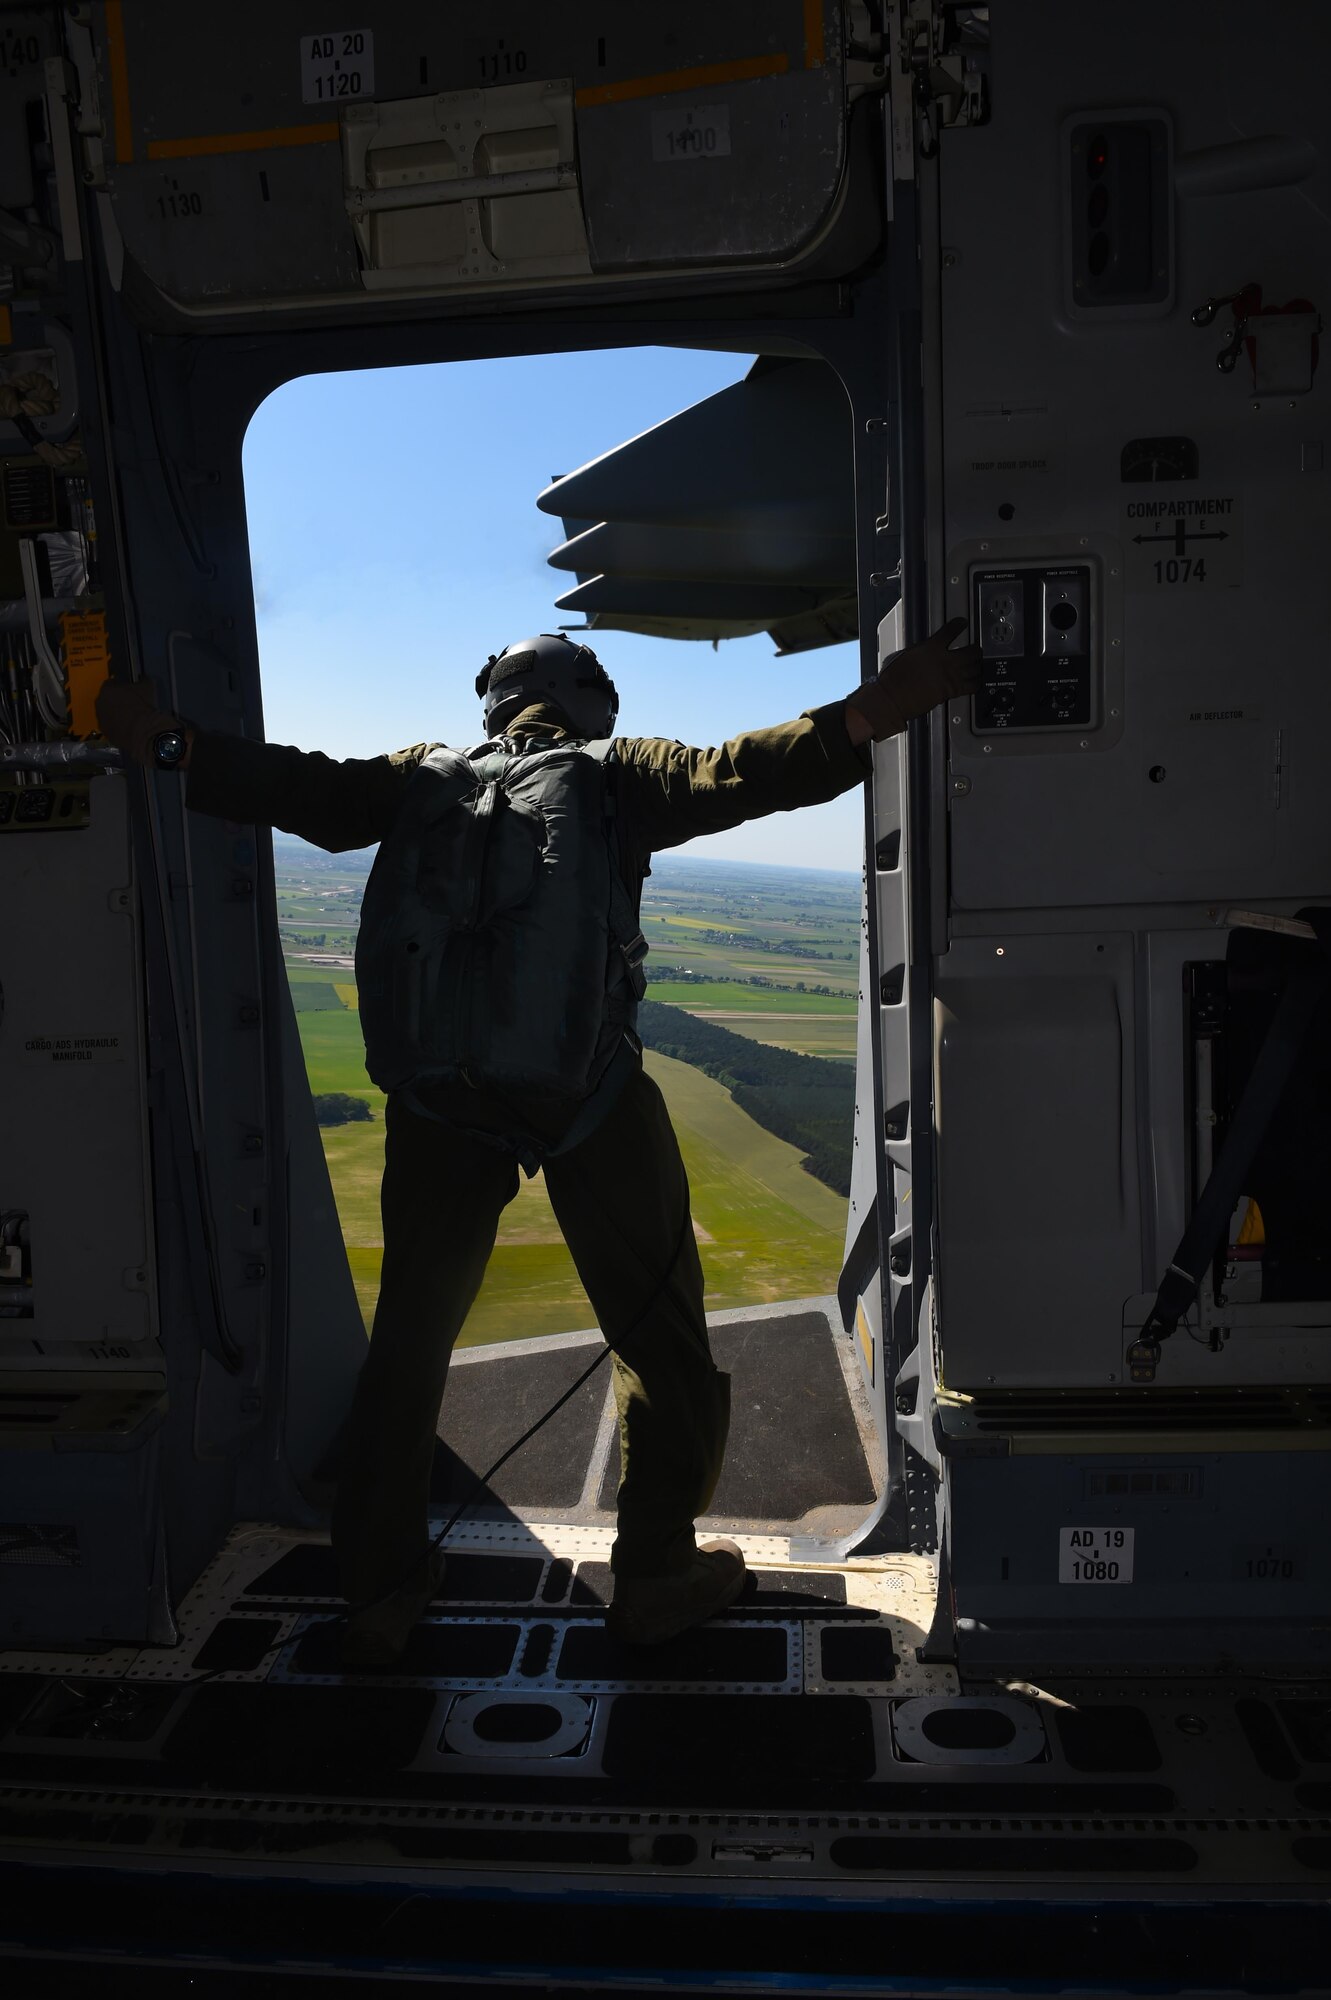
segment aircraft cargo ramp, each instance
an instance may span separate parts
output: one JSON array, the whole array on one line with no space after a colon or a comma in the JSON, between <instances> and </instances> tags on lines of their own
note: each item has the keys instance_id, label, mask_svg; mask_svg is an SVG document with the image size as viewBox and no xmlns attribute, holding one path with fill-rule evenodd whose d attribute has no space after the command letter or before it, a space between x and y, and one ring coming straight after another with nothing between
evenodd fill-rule
<instances>
[{"instance_id":1,"label":"aircraft cargo ramp","mask_svg":"<svg viewBox=\"0 0 1331 2000\"><path fill-rule=\"evenodd\" d=\"M929 1552L843 1553L874 1508L873 1436L831 1300L715 1315L712 1344L733 1382L732 1449L708 1528L738 1536L753 1577L725 1615L659 1649L622 1648L605 1630L617 1443L607 1375L599 1373L478 1498L449 1536L446 1580L395 1673L343 1675L336 1662L337 1576L324 1533L238 1525L179 1606L176 1645L0 1656L0 1838L24 1885L7 1927L9 1948L64 1957L59 1908L73 1870L84 1885L79 1949L196 1970L254 1962L383 1974L424 1943L419 1911L439 1910L427 1957L442 1972L460 1956L517 1985L559 1963L581 1981L617 1986L616 1967L599 1962L634 1910L649 1928L657 1986L716 1976L715 1955L746 1951L757 1968L794 1922L807 1952L821 1922L836 1920L835 1965L874 1956L887 1932L909 1958L921 1893L956 1904L955 1965L973 1969L1001 1933L1006 1962L1047 1968L1087 1948L1086 1910L1116 1905L1113 1952L1143 1949L1133 1906L1150 1896L1152 1947L1163 1963L1195 1964L1202 1929L1231 1969L1248 1963L1259 1908L1282 1899L1282 1931L1262 1944L1262 1967L1298 1991L1331 1868L1331 1688L1206 1668L968 1679L931 1639L939 1566ZM435 1524L446 1521L483 1466L578 1377L598 1337L590 1332L460 1351L445 1405L459 1454L441 1446L436 1465ZM611 1895L614 1910L592 1936L574 1920L577 1897ZM169 1920L148 1888L144 1867L173 1872ZM499 1893L508 1916L479 1936L487 1898ZM722 1943L708 1910L729 1912Z\"/></svg>"},{"instance_id":2,"label":"aircraft cargo ramp","mask_svg":"<svg viewBox=\"0 0 1331 2000\"><path fill-rule=\"evenodd\" d=\"M883 1480L869 1397L837 1319L834 1299L813 1299L709 1315L709 1332L716 1365L731 1376L732 1420L726 1459L706 1527L716 1533L779 1531L828 1541L851 1535L870 1514ZM602 1336L595 1331L457 1349L450 1370L444 1433L465 1444L465 1463L445 1448L436 1469L434 1499L448 1510L465 1500L477 1475L567 1390L595 1356ZM619 1467L618 1435L609 1368L598 1370L577 1396L506 1465L478 1504L487 1513L495 1502L517 1514L611 1529Z\"/></svg>"}]
</instances>

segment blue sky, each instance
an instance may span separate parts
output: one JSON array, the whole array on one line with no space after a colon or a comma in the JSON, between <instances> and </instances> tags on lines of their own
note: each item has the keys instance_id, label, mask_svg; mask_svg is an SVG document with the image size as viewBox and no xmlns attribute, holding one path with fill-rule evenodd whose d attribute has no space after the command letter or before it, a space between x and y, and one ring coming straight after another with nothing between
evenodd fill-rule
<instances>
[{"instance_id":1,"label":"blue sky","mask_svg":"<svg viewBox=\"0 0 1331 2000\"><path fill-rule=\"evenodd\" d=\"M244 461L268 737L339 756L366 756L423 740L474 743L482 734L473 678L484 659L512 640L571 621L553 602L575 579L547 567L546 556L562 537L557 518L537 511L535 497L550 481L742 377L748 357L646 348L306 377L280 388L256 413L246 439ZM848 644L778 660L766 635L719 647L608 632L590 639L620 689L620 732L711 744L847 693L859 677L856 649ZM859 790L827 806L769 818L689 845L691 855L857 870L863 841Z\"/></svg>"}]
</instances>

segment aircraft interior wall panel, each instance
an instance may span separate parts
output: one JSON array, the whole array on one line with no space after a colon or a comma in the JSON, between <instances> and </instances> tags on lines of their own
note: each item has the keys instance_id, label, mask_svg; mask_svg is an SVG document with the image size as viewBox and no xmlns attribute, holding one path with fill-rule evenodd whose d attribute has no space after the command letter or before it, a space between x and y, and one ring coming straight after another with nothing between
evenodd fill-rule
<instances>
[{"instance_id":1,"label":"aircraft interior wall panel","mask_svg":"<svg viewBox=\"0 0 1331 2000\"><path fill-rule=\"evenodd\" d=\"M885 1279L890 1367L896 1369L922 1336L916 1319L918 1294L912 1253L915 1212L912 1205L914 1177L912 1120L925 1112L914 1104L911 1053L913 1028L909 998L911 954L909 890L910 866L910 828L907 808L906 739L899 734L874 749L873 801L876 854L892 865L874 868L870 876L876 900L878 990L861 993L860 1036L868 1019L876 1025L881 1059L881 1100L873 1099L871 1113L881 1143L886 1142L889 1213L883 1220L882 1238L889 1247ZM902 647L904 626L900 601L878 625L877 654L879 665Z\"/></svg>"},{"instance_id":2,"label":"aircraft interior wall panel","mask_svg":"<svg viewBox=\"0 0 1331 2000\"><path fill-rule=\"evenodd\" d=\"M20 213L33 203L35 186L31 148L23 105L44 95L44 61L58 51L58 28L50 8L7 8L0 17L0 80L4 84L5 115L0 118L0 208Z\"/></svg>"},{"instance_id":3,"label":"aircraft interior wall panel","mask_svg":"<svg viewBox=\"0 0 1331 2000\"><path fill-rule=\"evenodd\" d=\"M742 0L722 10L690 0L662 11L505 4L467 21L414 0L384 0L353 28L311 35L308 12L290 0L237 0L214 35L192 10L159 0L143 7L94 10L111 206L128 252L169 299L198 308L479 286L496 288L561 277L591 274L794 258L833 212L842 177L845 141L840 7L794 0ZM541 92L576 121L576 144L545 161ZM364 187L354 174L356 119L377 110L384 124ZM364 267L347 203L363 196L374 213L361 229ZM554 204L560 204L562 251L546 255ZM505 113L506 95L523 97L521 131ZM476 194L450 194L450 182L486 182ZM492 115L504 134L498 146L482 136ZM388 129L394 117L411 125L406 143ZM793 150L804 164L798 177L783 171Z\"/></svg>"},{"instance_id":4,"label":"aircraft interior wall panel","mask_svg":"<svg viewBox=\"0 0 1331 2000\"><path fill-rule=\"evenodd\" d=\"M677 114L666 99L588 108L579 112L579 140L584 204L594 267L605 270L785 258L813 237L832 205L841 176L844 150L843 84L839 62L828 62L814 72L803 70L752 84L707 87L708 106ZM724 112L724 157L684 162L669 151L688 132L688 118L712 116ZM795 177L773 170L784 156L798 156L807 170ZM699 194L716 207L708 225L701 225ZM768 163L755 174L754 162Z\"/></svg>"},{"instance_id":5,"label":"aircraft interior wall panel","mask_svg":"<svg viewBox=\"0 0 1331 2000\"><path fill-rule=\"evenodd\" d=\"M0 1319L0 1367L114 1369L153 1367L150 1232L144 1122L144 1069L140 1016L140 966L127 817L127 786L120 780L100 780L91 787L91 823L83 830L8 835L0 849L0 908L4 908L0 1032L0 1209L28 1215L31 1317Z\"/></svg>"},{"instance_id":6,"label":"aircraft interior wall panel","mask_svg":"<svg viewBox=\"0 0 1331 2000\"><path fill-rule=\"evenodd\" d=\"M935 1118L938 1132L939 1298L945 1337L945 1384L952 1391L1021 1384L1109 1384L1122 1378L1121 1300L1139 1287L1140 1249L1135 1183L1136 1137L1132 938L1121 932L954 942L936 982Z\"/></svg>"},{"instance_id":7,"label":"aircraft interior wall panel","mask_svg":"<svg viewBox=\"0 0 1331 2000\"><path fill-rule=\"evenodd\" d=\"M1285 910L1327 898L1331 865L1331 790L1322 777L1331 716L1324 638L1331 618L1331 489L1322 459L1328 377L1323 364L1307 393L1257 395L1247 352L1229 375L1215 365L1232 323L1192 324L1192 308L1255 280L1269 304L1331 297L1331 173L1323 159L1296 185L1175 198L1174 296L1145 311L1069 312L1060 206L1069 165L1059 134L1083 108L1141 108L1171 121L1175 165L1267 132L1306 141L1311 112L1289 96L1281 62L1232 63L1248 32L1240 9L1222 7L1204 44L1183 17L1152 8L1091 13L1029 4L996 22L992 123L943 136L941 166L948 609L971 609L975 570L1084 564L1101 590L1102 695L1088 726L1003 732L960 703L948 710L951 948L940 962L939 1143L942 1320L948 1384L1120 1382L1124 1349L1177 1243L1193 1200L1181 969L1189 959L1226 956L1219 911L1234 904ZM1221 1355L1179 1338L1167 1347L1160 1376L1173 1382L1300 1381L1326 1372L1315 1310L1268 1307L1261 1327L1234 1327ZM1012 980L1044 929L1049 953L1086 951L1102 938L1101 923L1126 941L1115 990L1123 1051L1109 1049L1100 1012L1072 981L1050 981L1014 1010ZM1122 1125L1095 1093L1121 1062L1129 1079ZM1331 26L1300 9L1310 61ZM1196 477L1144 476L1188 469L1172 440L1196 447ZM1082 1041L1082 1055L1057 1083L1049 1064ZM1176 502L1205 505L1178 533ZM1142 47L1150 41L1153 83L1143 97ZM1108 1130L1122 1137L1114 1186ZM1155 460L1137 441L1167 441Z\"/></svg>"},{"instance_id":8,"label":"aircraft interior wall panel","mask_svg":"<svg viewBox=\"0 0 1331 2000\"><path fill-rule=\"evenodd\" d=\"M1197 1658L1269 1658L1262 1622L1321 1618L1331 1582L1331 1557L1325 1536L1315 1532L1328 1471L1325 1451L1270 1448L1261 1448L1133 1447L1065 1454L1050 1450L1002 1459L956 1459L950 1466L955 1529L953 1580L967 1617L995 1625L1043 1626L1068 1658L1084 1657L1071 1634L1099 1627L1099 1657L1106 1665L1122 1657L1115 1629L1139 1621L1200 1620ZM1128 1640L1128 1659L1140 1643L1139 1631Z\"/></svg>"},{"instance_id":9,"label":"aircraft interior wall panel","mask_svg":"<svg viewBox=\"0 0 1331 2000\"><path fill-rule=\"evenodd\" d=\"M862 1229L874 1211L878 1196L880 1132L875 1110L873 1042L876 1014L867 1001L870 983L870 957L868 936L867 897L873 877L868 875L865 886L866 904L862 917L858 965L860 1002L857 1014L856 1059L856 1082L850 1188L847 1207L843 1260L850 1260ZM881 1368L875 1366L878 1343L874 1330L876 1318L867 1320L868 1336L856 1320L855 1347L867 1386L871 1388ZM881 1282L877 1273L872 1274L868 1292L876 1296Z\"/></svg>"},{"instance_id":10,"label":"aircraft interior wall panel","mask_svg":"<svg viewBox=\"0 0 1331 2000\"><path fill-rule=\"evenodd\" d=\"M1073 562L1089 539L1117 550L1107 582L1123 591L1123 714L1076 733L985 738L967 721L951 729L952 772L970 783L952 811L952 883L959 909L1318 894L1331 846L1331 790L1319 783L1320 745L1331 722L1331 678L1312 669L1331 613L1331 578L1319 554L1331 529L1331 487L1321 465L1327 374L1320 368L1307 395L1255 395L1247 355L1228 376L1215 366L1229 323L1193 326L1191 308L1256 279L1272 306L1303 296L1325 307L1331 179L1324 165L1299 186L1177 199L1175 303L1155 317L1069 316L1063 302L1060 123L1071 109L1140 105L1142 31L1083 14L1073 35L1066 14L1028 6L1003 19L991 125L951 135L942 150L948 545L987 543L983 561L999 565L1013 540L1045 539L1049 557ZM1257 132L1295 133L1305 119L1275 62L1235 83L1224 32L1202 45L1183 23L1150 9L1155 102L1172 119L1176 160ZM1162 532L1142 503L1211 500L1227 539L1154 549L1134 537ZM1123 481L1120 458L1133 440L1181 438L1197 446L1197 480Z\"/></svg>"}]
</instances>

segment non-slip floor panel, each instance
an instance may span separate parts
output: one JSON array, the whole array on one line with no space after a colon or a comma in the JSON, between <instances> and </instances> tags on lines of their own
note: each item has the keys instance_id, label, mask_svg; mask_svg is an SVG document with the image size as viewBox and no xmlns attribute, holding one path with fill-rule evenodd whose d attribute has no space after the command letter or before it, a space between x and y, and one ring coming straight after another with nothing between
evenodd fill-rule
<instances>
[{"instance_id":1,"label":"non-slip floor panel","mask_svg":"<svg viewBox=\"0 0 1331 2000\"><path fill-rule=\"evenodd\" d=\"M788 1568L780 1540L744 1536L751 1564L745 1595L720 1617L660 1648L623 1647L604 1628L609 1537L601 1527L470 1526L451 1545L445 1594L413 1634L406 1657L386 1676L340 1674L341 1606L328 1547L259 1528L235 1535L182 1608L180 1647L147 1651L134 1679L116 1657L45 1661L41 1672L1 1676L0 1776L15 1810L0 1809L0 1843L124 1851L151 1840L155 1854L313 1860L364 1853L377 1868L400 1860L487 1867L745 1869L812 1867L860 1878L887 1868L904 1880L1260 1881L1321 1892L1331 1871L1331 1707L1319 1682L1188 1688L1185 1701L1144 1683L1063 1683L1029 1705L1037 1728L1013 1742L1010 1695L993 1709L978 1684L961 1704L917 1702L959 1691L956 1679L915 1656L933 1571L909 1559ZM661 1812L686 1847L657 1850L661 1823L584 1817ZM723 1831L694 1836L692 1814L716 1814ZM1015 1746L1027 1761L998 1762Z\"/></svg>"},{"instance_id":2,"label":"non-slip floor panel","mask_svg":"<svg viewBox=\"0 0 1331 2000\"><path fill-rule=\"evenodd\" d=\"M1063 1874L1190 1874L1198 1865L1197 1849L1182 1840L1144 1836L1080 1838L1062 1834L1055 1838L1034 1836L970 1838L950 1833L944 1837L913 1833L899 1836L850 1835L832 1843L832 1859L841 1867L949 1877L964 1872L1011 1874L1040 1877Z\"/></svg>"},{"instance_id":3,"label":"non-slip floor panel","mask_svg":"<svg viewBox=\"0 0 1331 2000\"><path fill-rule=\"evenodd\" d=\"M847 1602L846 1580L842 1575L832 1572L807 1572L763 1570L750 1570L751 1583L744 1593L743 1601L748 1607L773 1606L792 1616L808 1611L823 1617L829 1607L845 1607Z\"/></svg>"},{"instance_id":4,"label":"non-slip floor panel","mask_svg":"<svg viewBox=\"0 0 1331 2000\"><path fill-rule=\"evenodd\" d=\"M813 1802L830 1799L839 1787L871 1779L875 1765L874 1733L870 1705L863 1698L791 1696L777 1701L760 1696L643 1694L618 1696L611 1714L602 1761L610 1776L629 1777L666 1801L688 1796L702 1806L727 1800L746 1805L797 1793Z\"/></svg>"},{"instance_id":5,"label":"non-slip floor panel","mask_svg":"<svg viewBox=\"0 0 1331 2000\"><path fill-rule=\"evenodd\" d=\"M335 1790L369 1780L379 1783L413 1762L436 1702L430 1690L364 1686L328 1687L241 1686L209 1684L194 1691L166 1742L162 1760L169 1775L186 1784L280 1793L303 1787Z\"/></svg>"},{"instance_id":6,"label":"non-slip floor panel","mask_svg":"<svg viewBox=\"0 0 1331 2000\"><path fill-rule=\"evenodd\" d=\"M622 1645L600 1625L572 1626L566 1631L558 1654L556 1671L560 1680L606 1682L660 1681L783 1684L789 1676L789 1639L785 1628L757 1625L742 1628L712 1624L696 1628L665 1644L646 1647Z\"/></svg>"},{"instance_id":7,"label":"non-slip floor panel","mask_svg":"<svg viewBox=\"0 0 1331 2000\"><path fill-rule=\"evenodd\" d=\"M840 1505L872 1505L876 1495L842 1369L825 1314L815 1311L763 1317L758 1309L747 1319L710 1326L709 1335L716 1364L731 1377L731 1422L724 1466L708 1515L719 1519L794 1522L816 1509ZM614 1453L603 1475L599 1505L612 1509L619 1475Z\"/></svg>"},{"instance_id":8,"label":"non-slip floor panel","mask_svg":"<svg viewBox=\"0 0 1331 2000\"><path fill-rule=\"evenodd\" d=\"M562 1396L603 1349L591 1344L490 1357L451 1368L441 1416L442 1447L436 1450L431 1482L431 1504L437 1506L459 1502L474 1493L476 1479ZM610 1381L608 1361L496 1476L480 1496L511 1506L572 1509L581 1497Z\"/></svg>"},{"instance_id":9,"label":"non-slip floor panel","mask_svg":"<svg viewBox=\"0 0 1331 2000\"><path fill-rule=\"evenodd\" d=\"M247 1618L225 1619L217 1626L192 1659L193 1667L204 1672L247 1672L259 1666L283 1631L281 1619Z\"/></svg>"},{"instance_id":10,"label":"non-slip floor panel","mask_svg":"<svg viewBox=\"0 0 1331 2000\"><path fill-rule=\"evenodd\" d=\"M1055 1722L1064 1756L1071 1767L1079 1771L1096 1772L1154 1771L1160 1768L1161 1755L1147 1717L1137 1708L1125 1706L1084 1710L1062 1708L1055 1711Z\"/></svg>"},{"instance_id":11,"label":"non-slip floor panel","mask_svg":"<svg viewBox=\"0 0 1331 2000\"><path fill-rule=\"evenodd\" d=\"M505 1556L448 1551L445 1579L435 1603L531 1603L540 1584L544 1564L541 1556ZM339 1597L341 1593L335 1558L329 1545L310 1543L292 1549L245 1587L245 1594L295 1599Z\"/></svg>"},{"instance_id":12,"label":"non-slip floor panel","mask_svg":"<svg viewBox=\"0 0 1331 2000\"><path fill-rule=\"evenodd\" d=\"M835 1573L750 1570L742 1594L727 1611L727 1617L766 1613L785 1618L802 1616L872 1618L875 1614L860 1607L847 1607L845 1577ZM585 1562L578 1565L568 1600L571 1606L602 1607L612 1602L614 1577L608 1563ZM554 1601L544 1591L543 1602Z\"/></svg>"},{"instance_id":13,"label":"non-slip floor panel","mask_svg":"<svg viewBox=\"0 0 1331 2000\"><path fill-rule=\"evenodd\" d=\"M878 1628L861 1629L847 1628L824 1630L820 1635L820 1658L822 1679L829 1681L888 1681L895 1675L897 1661L890 1634Z\"/></svg>"},{"instance_id":14,"label":"non-slip floor panel","mask_svg":"<svg viewBox=\"0 0 1331 2000\"><path fill-rule=\"evenodd\" d=\"M1074 1783L1053 1773L1043 1777L1010 1778L997 1773L984 1783L973 1772L932 1766L926 1778L920 1765L905 1760L882 1769L876 1802L882 1810L900 1813L1000 1814L1039 1818L1088 1815L1153 1816L1175 1812L1178 1802L1170 1787L1147 1783Z\"/></svg>"},{"instance_id":15,"label":"non-slip floor panel","mask_svg":"<svg viewBox=\"0 0 1331 2000\"><path fill-rule=\"evenodd\" d=\"M25 1714L16 1732L16 1739L96 1743L102 1745L142 1744L154 1737L179 1697L178 1688L120 1687L69 1678L47 1686Z\"/></svg>"},{"instance_id":16,"label":"non-slip floor panel","mask_svg":"<svg viewBox=\"0 0 1331 2000\"><path fill-rule=\"evenodd\" d=\"M1279 1703L1279 1713L1300 1757L1309 1762L1331 1762L1331 1702L1315 1700L1288 1700Z\"/></svg>"},{"instance_id":17,"label":"non-slip floor panel","mask_svg":"<svg viewBox=\"0 0 1331 2000\"><path fill-rule=\"evenodd\" d=\"M484 1680L502 1678L511 1672L522 1628L515 1625L485 1623L477 1624L421 1622L414 1627L403 1660L391 1670L397 1675L406 1677ZM291 1662L291 1671L300 1674L342 1674L337 1651L344 1627L340 1619L317 1619L300 1635Z\"/></svg>"}]
</instances>

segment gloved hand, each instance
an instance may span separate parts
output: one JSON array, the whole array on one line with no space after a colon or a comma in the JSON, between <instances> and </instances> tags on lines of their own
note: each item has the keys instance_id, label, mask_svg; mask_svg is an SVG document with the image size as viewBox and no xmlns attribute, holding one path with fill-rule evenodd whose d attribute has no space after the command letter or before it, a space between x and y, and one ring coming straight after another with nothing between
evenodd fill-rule
<instances>
[{"instance_id":1,"label":"gloved hand","mask_svg":"<svg viewBox=\"0 0 1331 2000\"><path fill-rule=\"evenodd\" d=\"M968 696L979 688L981 677L980 649L974 642L953 652L948 648L969 623L965 617L955 617L928 638L890 657L874 681L863 685L847 699L847 728L853 743L882 739L901 732L910 719L926 714L939 703L958 695Z\"/></svg>"},{"instance_id":2,"label":"gloved hand","mask_svg":"<svg viewBox=\"0 0 1331 2000\"><path fill-rule=\"evenodd\" d=\"M150 682L108 679L97 695L95 707L99 725L106 738L135 763L151 765L154 740L165 731L188 728L179 717L158 707L156 694Z\"/></svg>"}]
</instances>

